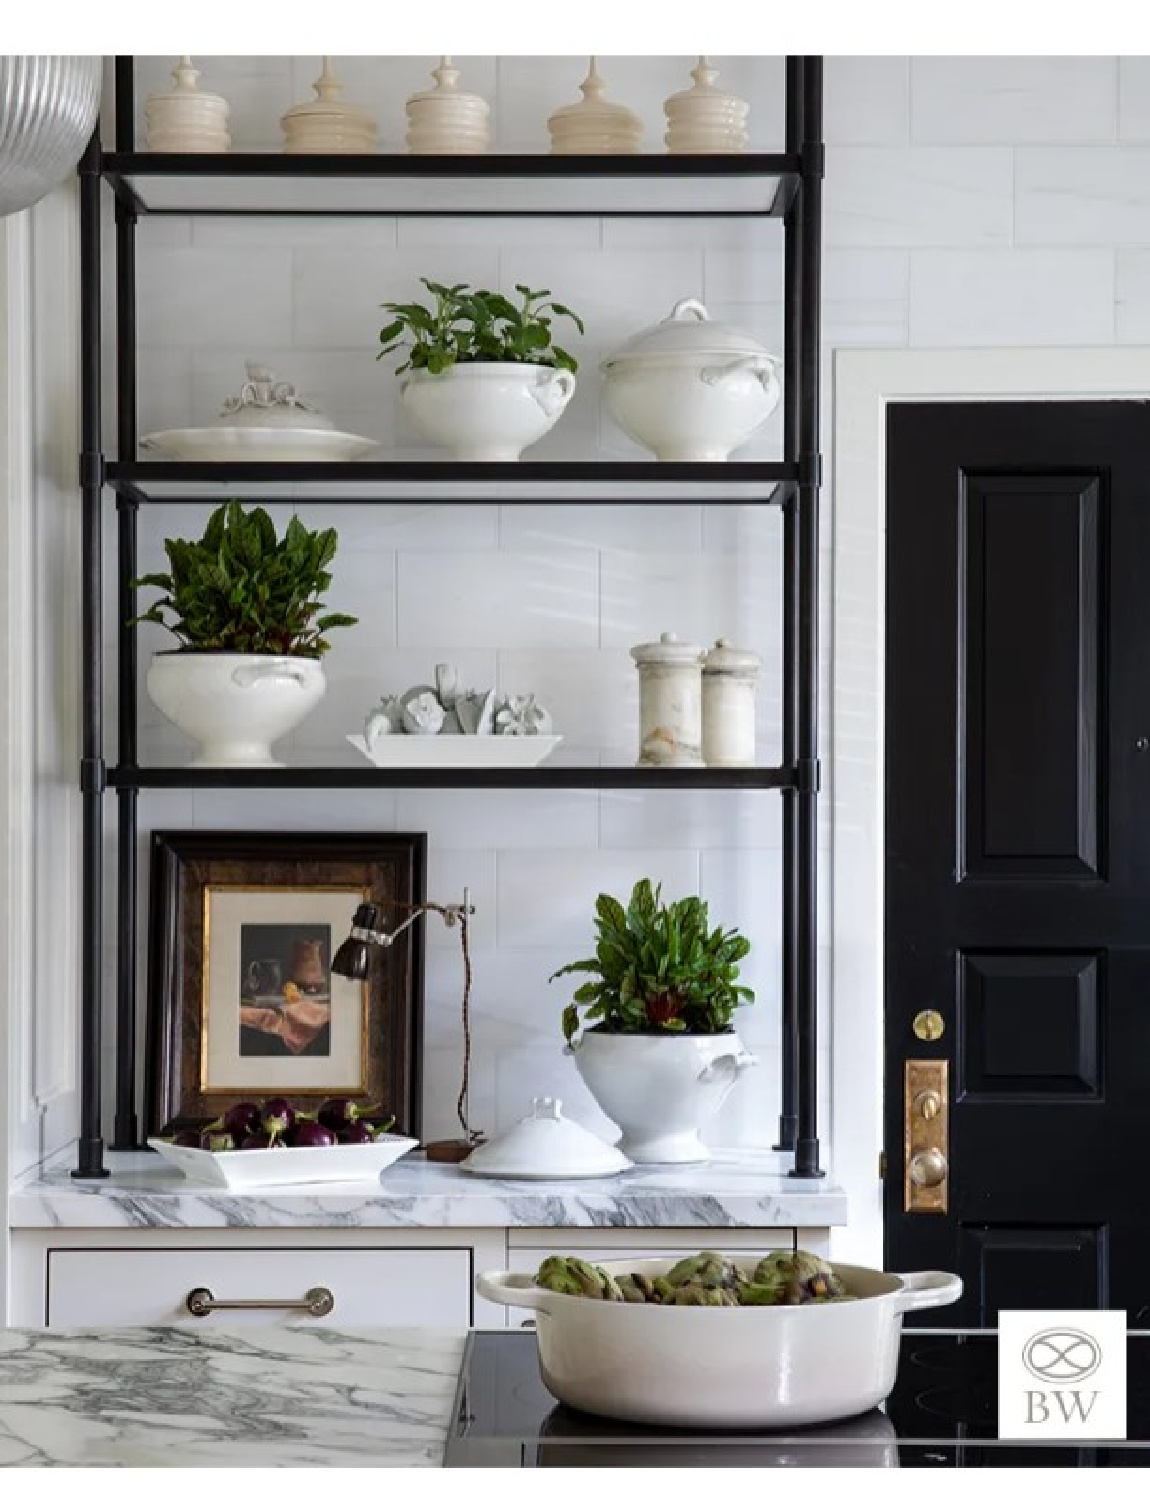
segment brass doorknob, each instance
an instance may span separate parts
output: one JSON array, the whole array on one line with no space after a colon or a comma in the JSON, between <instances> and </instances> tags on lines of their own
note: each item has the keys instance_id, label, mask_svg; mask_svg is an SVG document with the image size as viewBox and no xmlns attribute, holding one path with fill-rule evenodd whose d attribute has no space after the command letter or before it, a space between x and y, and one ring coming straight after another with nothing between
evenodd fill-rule
<instances>
[{"instance_id":1,"label":"brass doorknob","mask_svg":"<svg viewBox=\"0 0 1150 1500\"><path fill-rule=\"evenodd\" d=\"M931 1089L926 1089L917 1094L912 1101L912 1109L921 1118L925 1120L933 1120L939 1113L942 1106L941 1096L937 1090Z\"/></svg>"},{"instance_id":2,"label":"brass doorknob","mask_svg":"<svg viewBox=\"0 0 1150 1500\"><path fill-rule=\"evenodd\" d=\"M916 1154L911 1158L909 1170L912 1181L920 1187L934 1187L945 1181L948 1173L948 1163L942 1151L933 1147Z\"/></svg>"}]
</instances>

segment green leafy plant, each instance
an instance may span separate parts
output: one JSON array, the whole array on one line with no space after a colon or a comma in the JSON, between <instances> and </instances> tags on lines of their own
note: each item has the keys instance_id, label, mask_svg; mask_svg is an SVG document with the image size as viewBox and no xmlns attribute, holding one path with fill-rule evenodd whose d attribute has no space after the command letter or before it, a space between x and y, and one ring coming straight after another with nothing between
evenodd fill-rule
<instances>
[{"instance_id":1,"label":"green leafy plant","mask_svg":"<svg viewBox=\"0 0 1150 1500\"><path fill-rule=\"evenodd\" d=\"M661 888L644 879L635 884L626 910L612 895L600 894L596 903L596 955L561 967L550 979L570 974L595 976L581 983L563 1014L562 1029L569 1042L583 1023L596 1022L600 1031L709 1034L728 1030L737 1006L753 1002L753 991L738 983L738 964L750 950L750 942L735 930L710 929L707 903L695 895L667 905L661 902Z\"/></svg>"},{"instance_id":2,"label":"green leafy plant","mask_svg":"<svg viewBox=\"0 0 1150 1500\"><path fill-rule=\"evenodd\" d=\"M515 285L522 301L519 306L501 292L471 288L465 283L450 286L420 278L434 299L434 305L389 302L381 305L394 317L380 332L380 359L402 347L408 356L395 372L397 376L410 369L424 369L436 375L459 363L508 362L558 367L575 373L578 362L566 349L552 342L553 317L568 319L582 335L585 330L583 320L567 306L551 300L550 290L533 290L522 284Z\"/></svg>"},{"instance_id":3,"label":"green leafy plant","mask_svg":"<svg viewBox=\"0 0 1150 1500\"><path fill-rule=\"evenodd\" d=\"M182 650L319 657L331 648L324 632L357 623L355 616L323 612L322 597L333 580L328 570L336 552L338 539L334 528L312 532L293 515L281 540L269 514L258 506L247 512L235 499L213 511L201 540L167 539L164 544L171 572L149 574L133 581L133 587L157 587L165 594L132 622L148 621L162 625L174 635Z\"/></svg>"}]
</instances>

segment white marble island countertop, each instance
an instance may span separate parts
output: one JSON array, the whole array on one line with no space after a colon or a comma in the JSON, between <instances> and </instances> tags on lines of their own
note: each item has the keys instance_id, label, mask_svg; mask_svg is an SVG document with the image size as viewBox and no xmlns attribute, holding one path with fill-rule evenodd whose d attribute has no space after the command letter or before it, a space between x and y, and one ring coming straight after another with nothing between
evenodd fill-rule
<instances>
[{"instance_id":1,"label":"white marble island countertop","mask_svg":"<svg viewBox=\"0 0 1150 1500\"><path fill-rule=\"evenodd\" d=\"M82 1181L70 1177L72 1159L66 1155L46 1171L37 1170L17 1180L8 1198L11 1228L520 1228L809 1228L841 1226L847 1222L847 1196L831 1179L797 1180L785 1175L791 1158L770 1151L716 1151L710 1162L688 1166L637 1167L616 1177L581 1181L530 1182L477 1178L448 1165L427 1163L420 1155L405 1158L382 1174L378 1184L330 1184L236 1192L192 1184L150 1152L108 1153L109 1179Z\"/></svg>"},{"instance_id":2,"label":"white marble island countertop","mask_svg":"<svg viewBox=\"0 0 1150 1500\"><path fill-rule=\"evenodd\" d=\"M465 1338L464 1332L420 1329L341 1330L291 1326L233 1333L165 1328L42 1331L0 1330L0 1467L61 1465L102 1467L435 1466L441 1464Z\"/></svg>"}]
</instances>

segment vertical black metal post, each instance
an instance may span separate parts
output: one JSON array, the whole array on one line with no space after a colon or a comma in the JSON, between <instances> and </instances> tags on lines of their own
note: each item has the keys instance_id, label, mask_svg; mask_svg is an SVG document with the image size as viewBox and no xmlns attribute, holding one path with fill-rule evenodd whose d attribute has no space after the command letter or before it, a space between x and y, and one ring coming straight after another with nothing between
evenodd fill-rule
<instances>
[{"instance_id":1,"label":"vertical black metal post","mask_svg":"<svg viewBox=\"0 0 1150 1500\"><path fill-rule=\"evenodd\" d=\"M802 204L799 222L801 273L801 374L799 427L801 471L797 517L798 651L798 759L801 783L795 797L797 808L795 883L798 903L797 934L798 1131L792 1176L820 1177L817 1117L817 847L819 631L820 349L821 216L824 151L822 140L822 58L804 58Z\"/></svg>"},{"instance_id":2,"label":"vertical black metal post","mask_svg":"<svg viewBox=\"0 0 1150 1500\"><path fill-rule=\"evenodd\" d=\"M135 1104L137 1015L136 959L137 941L137 857L138 789L119 785L117 789L117 960L115 1108L112 1150L133 1150L140 1142ZM135 459L137 434L136 211L117 197L115 211L116 253L116 323L117 455L123 462ZM135 614L135 592L129 585L138 574L137 541L138 504L134 498L117 497L117 625L118 763L133 768L137 763L137 664L136 631L127 623ZM134 137L133 59L119 57L115 69L115 121L117 150L131 151Z\"/></svg>"},{"instance_id":3,"label":"vertical black metal post","mask_svg":"<svg viewBox=\"0 0 1150 1500\"><path fill-rule=\"evenodd\" d=\"M797 999L798 910L796 881L797 793L792 788L781 791L782 845L781 1019L781 1097L777 1151L794 1151L798 1123L795 1098L798 1063ZM803 197L801 185L790 205L784 223L784 460L795 463L800 453L800 422L802 279L799 226ZM782 727L781 764L792 768L797 762L798 680L799 676L797 594L797 500L791 491L783 508L782 569ZM799 155L803 132L803 58L786 58L786 152Z\"/></svg>"},{"instance_id":4,"label":"vertical black metal post","mask_svg":"<svg viewBox=\"0 0 1150 1500\"><path fill-rule=\"evenodd\" d=\"M103 859L103 794L107 778L103 755L102 586L102 538L101 515L104 474L101 427L100 360L101 347L100 142L98 125L80 163L80 316L82 552L81 658L82 662L82 884L80 1116L76 1178L104 1177L101 1102Z\"/></svg>"}]
</instances>

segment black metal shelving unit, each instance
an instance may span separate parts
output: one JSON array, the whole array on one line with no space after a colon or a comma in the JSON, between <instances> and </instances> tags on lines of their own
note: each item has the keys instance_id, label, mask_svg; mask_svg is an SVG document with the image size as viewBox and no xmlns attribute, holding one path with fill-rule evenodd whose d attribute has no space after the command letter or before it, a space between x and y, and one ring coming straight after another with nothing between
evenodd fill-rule
<instances>
[{"instance_id":1,"label":"black metal shelving unit","mask_svg":"<svg viewBox=\"0 0 1150 1500\"><path fill-rule=\"evenodd\" d=\"M105 1176L101 1088L105 794L116 798L116 1001L114 1149L133 1149L140 1141L135 1103L138 798L153 788L632 788L737 788L779 791L783 801L782 1094L778 1148L793 1153L792 1176L821 1177L817 1123L816 943L817 856L819 395L822 145L822 59L792 56L786 60L786 139L783 153L698 156L559 157L499 154L464 158L405 156L168 155L135 151L134 59L120 56L115 62L114 151L103 150L99 126L80 164L83 606L81 1123L76 1178ZM316 767L245 771L143 767L137 749L137 651L133 617L139 513L141 506L217 502L238 489L263 500L326 504L432 503L450 485L450 504L491 503L491 483L501 484L498 504L536 503L557 486L556 505L605 504L626 483L625 504L772 504L783 512L782 764L735 770L544 766L532 769L433 771ZM277 464L168 463L137 460L136 226L143 215L168 213L207 215L382 215L454 217L769 217L781 220L784 245L783 459L776 463L674 464L597 462ZM103 451L101 208L105 183L114 196L115 459ZM116 509L117 761L106 760L104 718L103 540L110 496ZM600 183L627 183L628 206L595 201ZM409 202L402 191L413 184L423 187ZM529 182L535 202L515 192Z\"/></svg>"}]
</instances>

